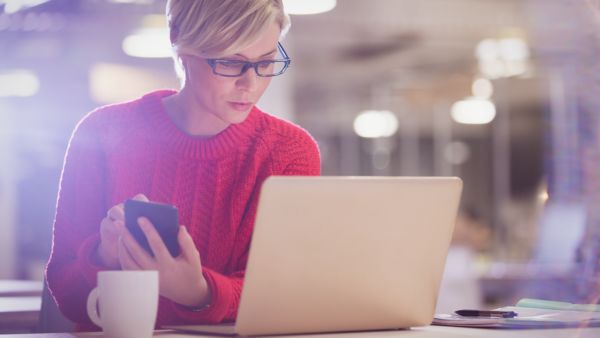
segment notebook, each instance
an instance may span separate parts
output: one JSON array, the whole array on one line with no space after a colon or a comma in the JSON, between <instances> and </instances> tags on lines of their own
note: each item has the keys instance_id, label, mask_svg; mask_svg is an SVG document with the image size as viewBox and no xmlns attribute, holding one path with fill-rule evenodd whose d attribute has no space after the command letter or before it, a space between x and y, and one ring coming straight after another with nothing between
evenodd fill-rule
<instances>
[{"instance_id":1,"label":"notebook","mask_svg":"<svg viewBox=\"0 0 600 338\"><path fill-rule=\"evenodd\" d=\"M191 333L252 336L256 335L289 334L396 329L430 324L433 318L439 286L453 229L462 188L462 181L455 177L271 177L265 181L261 191L244 283L236 323L232 325L192 325L163 327Z\"/></svg>"},{"instance_id":2,"label":"notebook","mask_svg":"<svg viewBox=\"0 0 600 338\"><path fill-rule=\"evenodd\" d=\"M585 327L596 327L600 326L600 305L594 304L574 304L563 302L535 299L523 298L514 306L503 307L495 310L504 311L512 311L517 314L514 318L466 317L454 314L436 314L433 323L435 325L482 328L513 329L537 329L550 328Z\"/></svg>"}]
</instances>

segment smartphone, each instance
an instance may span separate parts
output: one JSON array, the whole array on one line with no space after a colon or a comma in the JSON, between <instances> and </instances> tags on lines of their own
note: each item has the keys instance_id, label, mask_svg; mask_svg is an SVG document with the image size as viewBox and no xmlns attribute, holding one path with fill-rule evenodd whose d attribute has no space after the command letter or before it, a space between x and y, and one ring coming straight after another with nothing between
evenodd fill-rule
<instances>
[{"instance_id":1,"label":"smartphone","mask_svg":"<svg viewBox=\"0 0 600 338\"><path fill-rule=\"evenodd\" d=\"M178 211L175 206L161 203L139 201L130 199L125 201L124 205L125 213L125 223L126 227L133 236L144 249L153 256L152 251L146 238L137 221L139 217L144 217L148 218L155 228L173 257L177 257L180 252L179 244L177 238L179 228Z\"/></svg>"}]
</instances>

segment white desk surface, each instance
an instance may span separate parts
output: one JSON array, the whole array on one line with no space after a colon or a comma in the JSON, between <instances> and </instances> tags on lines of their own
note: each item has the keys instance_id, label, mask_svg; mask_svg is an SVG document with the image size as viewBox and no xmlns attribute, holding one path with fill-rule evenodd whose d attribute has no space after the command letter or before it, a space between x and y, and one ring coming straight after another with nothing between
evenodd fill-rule
<instances>
[{"instance_id":1,"label":"white desk surface","mask_svg":"<svg viewBox=\"0 0 600 338\"><path fill-rule=\"evenodd\" d=\"M0 297L13 297L36 296L41 296L43 289L43 282L39 281L23 280L0 280Z\"/></svg>"},{"instance_id":2,"label":"white desk surface","mask_svg":"<svg viewBox=\"0 0 600 338\"><path fill-rule=\"evenodd\" d=\"M41 302L41 296L30 297L0 297L0 332L12 332L6 330L19 329L33 329L38 325Z\"/></svg>"},{"instance_id":3,"label":"white desk surface","mask_svg":"<svg viewBox=\"0 0 600 338\"><path fill-rule=\"evenodd\" d=\"M568 329L524 330L477 329L433 326L426 327L416 328L408 330L364 332L324 334L300 335L293 335L281 336L285 338L298 337L316 338L343 337L386 338L469 338L474 337L507 338L600 338L600 328ZM0 338L6 338L10 337L19 338L84 338L103 337L102 333L49 333L47 334L29 334L7 335L0 335ZM176 333L172 331L156 331L153 337L169 338L192 337L222 337L211 335L196 335Z\"/></svg>"}]
</instances>

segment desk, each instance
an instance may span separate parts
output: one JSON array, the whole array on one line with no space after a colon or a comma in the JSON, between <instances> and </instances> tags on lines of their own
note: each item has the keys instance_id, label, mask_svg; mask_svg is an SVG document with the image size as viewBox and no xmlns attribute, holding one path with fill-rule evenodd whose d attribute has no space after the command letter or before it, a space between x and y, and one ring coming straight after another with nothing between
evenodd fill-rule
<instances>
[{"instance_id":1,"label":"desk","mask_svg":"<svg viewBox=\"0 0 600 338\"><path fill-rule=\"evenodd\" d=\"M37 296L41 296L43 289L43 282L39 281L21 280L0 280L0 297L16 297Z\"/></svg>"},{"instance_id":2,"label":"desk","mask_svg":"<svg viewBox=\"0 0 600 338\"><path fill-rule=\"evenodd\" d=\"M0 280L0 333L5 332L30 332L38 326L43 288L43 282L39 281L19 280Z\"/></svg>"},{"instance_id":3,"label":"desk","mask_svg":"<svg viewBox=\"0 0 600 338\"><path fill-rule=\"evenodd\" d=\"M23 332L23 330L32 330L38 325L41 302L41 297L0 297L0 332L4 331L13 332L16 330Z\"/></svg>"},{"instance_id":4,"label":"desk","mask_svg":"<svg viewBox=\"0 0 600 338\"><path fill-rule=\"evenodd\" d=\"M350 337L381 338L471 338L477 337L502 338L595 338L600 337L600 328L580 329L529 330L500 330L474 329L432 326L416 328L408 330L344 333L300 335L295 335L281 336L285 338L297 337L318 338ZM102 337L102 333L78 333L74 334L62 333L52 333L48 334L32 334L14 335L10 338L87 338ZM170 331L156 331L153 337L170 338L193 337L220 337L218 336L181 334ZM9 337L0 335L0 338Z\"/></svg>"}]
</instances>

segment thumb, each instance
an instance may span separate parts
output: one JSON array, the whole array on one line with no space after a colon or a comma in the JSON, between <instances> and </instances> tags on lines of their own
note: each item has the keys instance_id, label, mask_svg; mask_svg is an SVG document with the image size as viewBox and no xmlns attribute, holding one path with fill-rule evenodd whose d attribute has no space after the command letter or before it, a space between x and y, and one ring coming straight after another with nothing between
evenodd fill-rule
<instances>
[{"instance_id":1,"label":"thumb","mask_svg":"<svg viewBox=\"0 0 600 338\"><path fill-rule=\"evenodd\" d=\"M145 195L142 193L138 193L132 198L135 200L145 202L149 202L149 200L146 195Z\"/></svg>"}]
</instances>

